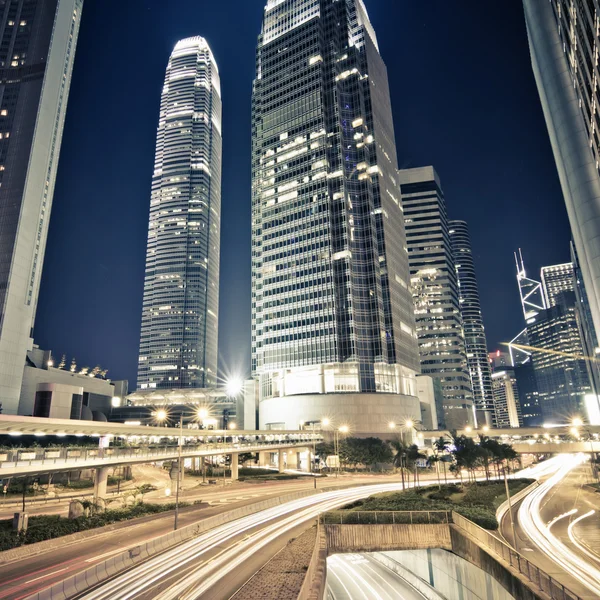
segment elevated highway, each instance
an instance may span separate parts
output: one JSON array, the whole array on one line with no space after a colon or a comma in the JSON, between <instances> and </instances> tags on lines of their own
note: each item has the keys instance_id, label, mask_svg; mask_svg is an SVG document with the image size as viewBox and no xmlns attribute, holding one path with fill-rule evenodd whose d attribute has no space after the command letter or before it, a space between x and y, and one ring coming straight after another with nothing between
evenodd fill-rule
<instances>
[{"instance_id":1,"label":"elevated highway","mask_svg":"<svg viewBox=\"0 0 600 600\"><path fill-rule=\"evenodd\" d=\"M300 431L266 431L210 430L186 427L182 428L147 426L88 421L53 419L0 415L0 433L15 438L15 444L20 436L26 435L63 437L68 435L98 437L98 448L57 447L51 448L16 448L0 451L0 479L96 468L96 481L100 483L95 495L104 496L109 468L116 466L173 460L179 457L188 458L229 455L234 459L239 453L258 452L262 464L270 462L268 454L277 453L279 470L283 471L286 454L288 468L297 466L297 453L323 440L319 433ZM232 479L238 479L238 460L231 460ZM128 447L110 446L111 441L117 439L128 442Z\"/></svg>"}]
</instances>

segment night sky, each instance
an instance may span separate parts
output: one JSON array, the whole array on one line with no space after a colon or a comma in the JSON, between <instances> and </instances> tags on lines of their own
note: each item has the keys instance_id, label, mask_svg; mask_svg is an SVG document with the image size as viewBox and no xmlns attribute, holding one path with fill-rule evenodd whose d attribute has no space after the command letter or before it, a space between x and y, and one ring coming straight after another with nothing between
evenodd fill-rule
<instances>
[{"instance_id":1,"label":"night sky","mask_svg":"<svg viewBox=\"0 0 600 600\"><path fill-rule=\"evenodd\" d=\"M129 378L131 390L136 377L151 178L161 89L168 57L178 39L201 34L208 39L220 68L224 106L224 148L220 325L220 367L246 375L250 372L250 100L256 46L265 0L86 0L84 9L59 168L35 330L35 342L59 356L76 357L79 367L102 365L113 379ZM542 265L569 261L569 227L548 137L531 69L521 1L485 2L478 0L365 0L390 77L399 164L402 168L433 164L440 175L450 217L469 221L490 351L512 338L523 327L512 252L522 246L529 274L536 277Z\"/></svg>"}]
</instances>

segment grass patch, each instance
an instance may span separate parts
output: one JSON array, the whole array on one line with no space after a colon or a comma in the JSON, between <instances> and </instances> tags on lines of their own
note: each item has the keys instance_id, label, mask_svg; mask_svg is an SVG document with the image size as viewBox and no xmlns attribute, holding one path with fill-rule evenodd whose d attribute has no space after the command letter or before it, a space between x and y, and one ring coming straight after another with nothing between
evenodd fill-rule
<instances>
[{"instance_id":1,"label":"grass patch","mask_svg":"<svg viewBox=\"0 0 600 600\"><path fill-rule=\"evenodd\" d=\"M27 532L18 534L12 531L12 520L0 520L0 551L8 550L17 547L67 535L145 516L174 510L175 503L159 504L145 503L126 508L106 511L89 517L81 517L71 520L64 517L51 515L33 516L29 518ZM180 508L190 504L179 502Z\"/></svg>"},{"instance_id":2,"label":"grass patch","mask_svg":"<svg viewBox=\"0 0 600 600\"><path fill-rule=\"evenodd\" d=\"M348 511L455 511L486 529L492 530L497 529L498 525L495 515L496 508L506 499L504 483L495 482L482 482L460 486L453 484L441 486L441 489L429 487L401 492L391 492L374 495L347 505L342 509ZM514 494L531 484L534 480L524 479L509 481L510 492Z\"/></svg>"}]
</instances>

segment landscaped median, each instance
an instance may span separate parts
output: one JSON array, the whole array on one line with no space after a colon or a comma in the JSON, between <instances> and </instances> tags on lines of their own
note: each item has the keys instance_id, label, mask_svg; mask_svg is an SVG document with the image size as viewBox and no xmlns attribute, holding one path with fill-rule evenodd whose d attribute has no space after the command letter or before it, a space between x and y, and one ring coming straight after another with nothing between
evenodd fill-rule
<instances>
[{"instance_id":1,"label":"landscaped median","mask_svg":"<svg viewBox=\"0 0 600 600\"><path fill-rule=\"evenodd\" d=\"M174 510L175 503L162 504L141 503L127 508L112 510L107 510L86 516L70 519L60 516L46 515L29 517L27 532L12 532L12 520L0 520L0 551L8 550L22 546L102 527L116 523L150 515ZM190 504L179 502L180 509Z\"/></svg>"},{"instance_id":2,"label":"landscaped median","mask_svg":"<svg viewBox=\"0 0 600 600\"><path fill-rule=\"evenodd\" d=\"M344 513L344 522L349 524L352 517L347 513L353 512L362 513L378 511L390 512L410 511L414 513L436 511L455 511L482 527L489 530L497 529L496 509L506 500L505 486L504 482L486 481L460 485L452 484L439 487L426 487L397 492L377 494L350 504L340 510L327 513L326 518L332 523L340 522L338 513ZM511 495L515 494L530 485L535 480L527 479L513 479L508 482Z\"/></svg>"}]
</instances>

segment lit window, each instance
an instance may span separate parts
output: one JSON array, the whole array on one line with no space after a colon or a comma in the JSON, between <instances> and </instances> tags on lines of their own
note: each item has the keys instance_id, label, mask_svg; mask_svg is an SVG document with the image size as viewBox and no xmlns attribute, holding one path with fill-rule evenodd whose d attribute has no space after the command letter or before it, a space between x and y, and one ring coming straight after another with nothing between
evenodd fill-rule
<instances>
[{"instance_id":1,"label":"lit window","mask_svg":"<svg viewBox=\"0 0 600 600\"><path fill-rule=\"evenodd\" d=\"M0 111L0 116L7 116L7 114L8 114L6 109L4 109Z\"/></svg>"}]
</instances>

